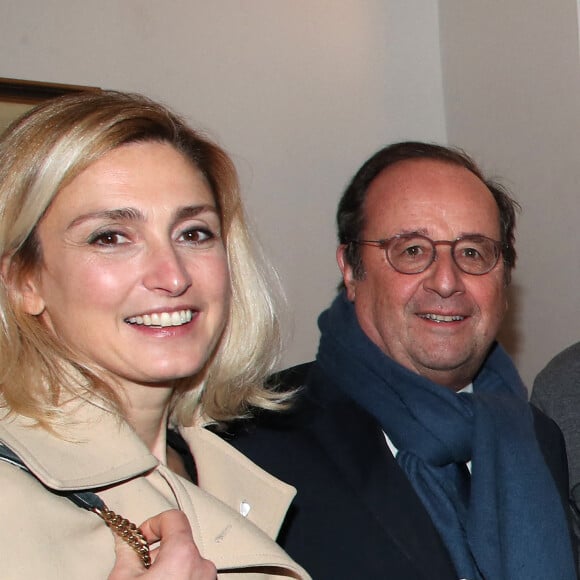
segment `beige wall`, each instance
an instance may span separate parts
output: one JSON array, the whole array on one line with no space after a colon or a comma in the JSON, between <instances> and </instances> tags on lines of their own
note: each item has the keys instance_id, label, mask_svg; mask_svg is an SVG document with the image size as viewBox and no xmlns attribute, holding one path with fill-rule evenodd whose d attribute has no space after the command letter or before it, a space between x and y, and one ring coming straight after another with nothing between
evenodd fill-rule
<instances>
[{"instance_id":1,"label":"beige wall","mask_svg":"<svg viewBox=\"0 0 580 580\"><path fill-rule=\"evenodd\" d=\"M531 1L527 0L439 0L426 0L103 0L93 3L72 0L0 0L0 76L92 85L144 92L169 104L206 129L232 153L240 171L249 209L264 245L281 272L296 326L286 359L287 364L313 357L317 340L316 316L332 297L338 276L334 260L334 211L338 197L347 180L366 156L383 144L398 139L417 138L450 142L464 147L512 188L524 208L519 224L519 261L512 290L511 315L503 335L528 384L552 355L579 338L580 253L576 251L580 220L580 84L576 0Z\"/></svg>"},{"instance_id":2,"label":"beige wall","mask_svg":"<svg viewBox=\"0 0 580 580\"><path fill-rule=\"evenodd\" d=\"M240 171L250 212L265 246L281 272L295 320L295 332L285 361L291 364L314 356L317 339L316 316L332 297L338 274L334 260L334 210L341 189L364 158L384 143L405 137L445 141L462 146L510 186L524 207L519 226L519 261L512 290L511 315L503 335L528 384L551 356L580 337L580 253L576 250L580 227L580 84L576 0L531 1L527 0L439 0L440 22L435 0L107 0L91 3L74 0L0 0L0 76L92 85L144 92L169 104L209 131L232 153Z\"/></svg>"},{"instance_id":3,"label":"beige wall","mask_svg":"<svg viewBox=\"0 0 580 580\"><path fill-rule=\"evenodd\" d=\"M523 0L440 0L442 58L448 138L450 142L462 145L475 155L489 172L503 178L524 207L519 222L518 244L519 260L515 275L511 302L512 314L504 336L529 386L537 373L555 353L580 338L580 71L576 0L553 0L546 2Z\"/></svg>"},{"instance_id":4,"label":"beige wall","mask_svg":"<svg viewBox=\"0 0 580 580\"><path fill-rule=\"evenodd\" d=\"M213 135L232 153L241 174L249 209L267 251L280 270L295 320L294 336L285 359L288 364L313 358L318 336L316 317L332 298L339 273L335 261L334 211L340 193L348 179L368 155L387 142L407 138L445 140L445 129L436 1L430 0L105 0L90 3L80 0L0 0L0 76L97 86L144 92L167 103Z\"/></svg>"}]
</instances>

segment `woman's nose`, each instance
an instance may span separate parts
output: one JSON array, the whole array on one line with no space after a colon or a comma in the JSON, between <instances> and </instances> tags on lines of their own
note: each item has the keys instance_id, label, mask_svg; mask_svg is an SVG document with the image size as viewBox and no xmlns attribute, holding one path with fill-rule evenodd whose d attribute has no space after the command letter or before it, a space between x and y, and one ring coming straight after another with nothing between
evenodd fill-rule
<instances>
[{"instance_id":1,"label":"woman's nose","mask_svg":"<svg viewBox=\"0 0 580 580\"><path fill-rule=\"evenodd\" d=\"M172 296L178 296L184 293L191 285L192 281L190 273L183 258L180 254L171 244L167 244L150 251L146 259L145 273L143 279L144 285L150 290L164 292Z\"/></svg>"}]
</instances>

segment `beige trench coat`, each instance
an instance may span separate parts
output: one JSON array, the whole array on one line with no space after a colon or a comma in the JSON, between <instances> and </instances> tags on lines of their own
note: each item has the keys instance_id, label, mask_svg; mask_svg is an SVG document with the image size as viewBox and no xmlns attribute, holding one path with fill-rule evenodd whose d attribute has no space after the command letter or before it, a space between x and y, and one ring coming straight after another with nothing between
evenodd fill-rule
<instances>
[{"instance_id":1,"label":"beige trench coat","mask_svg":"<svg viewBox=\"0 0 580 580\"><path fill-rule=\"evenodd\" d=\"M202 555L216 564L220 578L230 580L305 579L310 577L280 549L274 541L295 490L263 471L226 443L200 425L184 429L181 433L192 449L199 475L199 487L181 478L159 463L128 425L92 405L84 404L75 410L76 426L67 431L68 442L30 426L30 422L20 417L0 419L0 439L22 458L34 476L0 460L0 577L4 580L105 580L113 567L115 555L112 533L98 516L77 506L54 491L90 489L97 492L109 508L138 525L149 517L171 508L179 508L188 516L196 543Z\"/></svg>"}]
</instances>

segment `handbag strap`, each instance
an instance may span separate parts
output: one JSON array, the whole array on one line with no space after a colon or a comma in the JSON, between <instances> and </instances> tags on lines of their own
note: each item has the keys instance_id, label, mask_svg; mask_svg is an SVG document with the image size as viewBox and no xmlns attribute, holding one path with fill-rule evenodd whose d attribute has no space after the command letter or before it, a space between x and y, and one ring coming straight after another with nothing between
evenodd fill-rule
<instances>
[{"instance_id":1,"label":"handbag strap","mask_svg":"<svg viewBox=\"0 0 580 580\"><path fill-rule=\"evenodd\" d=\"M106 509L106 506L102 499L95 493L86 491L84 492L59 492L60 495L70 500L78 506L91 511ZM0 442L0 459L11 464L32 475L32 473L17 454L4 444Z\"/></svg>"},{"instance_id":2,"label":"handbag strap","mask_svg":"<svg viewBox=\"0 0 580 580\"><path fill-rule=\"evenodd\" d=\"M80 507L98 515L117 536L130 545L140 558L145 568L149 568L151 564L149 546L141 531L136 525L109 509L100 497L95 493L88 491L56 491L50 488L45 488L52 492L68 499ZM7 462L30 474L31 476L36 477L12 449L0 442L0 460Z\"/></svg>"}]
</instances>

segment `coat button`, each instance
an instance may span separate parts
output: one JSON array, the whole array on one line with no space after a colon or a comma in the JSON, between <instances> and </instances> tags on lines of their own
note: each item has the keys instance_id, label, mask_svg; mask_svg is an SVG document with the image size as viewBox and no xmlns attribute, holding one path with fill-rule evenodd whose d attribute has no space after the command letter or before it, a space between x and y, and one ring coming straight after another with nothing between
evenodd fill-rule
<instances>
[{"instance_id":1,"label":"coat button","mask_svg":"<svg viewBox=\"0 0 580 580\"><path fill-rule=\"evenodd\" d=\"M251 507L249 503L245 501L240 502L240 507L239 509L240 513L243 517L247 517L251 509Z\"/></svg>"}]
</instances>

